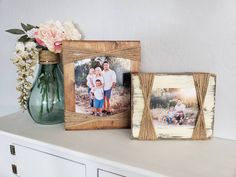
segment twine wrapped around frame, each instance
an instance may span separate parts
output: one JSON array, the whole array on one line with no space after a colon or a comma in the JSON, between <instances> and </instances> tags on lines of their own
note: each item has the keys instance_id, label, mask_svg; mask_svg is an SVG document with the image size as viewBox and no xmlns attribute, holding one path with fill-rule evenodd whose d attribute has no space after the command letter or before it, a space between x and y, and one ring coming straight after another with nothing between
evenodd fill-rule
<instances>
[{"instance_id":1,"label":"twine wrapped around frame","mask_svg":"<svg viewBox=\"0 0 236 177\"><path fill-rule=\"evenodd\" d=\"M136 47L128 47L130 48L124 47L118 47L115 49L104 51L105 50L93 49L78 49L80 50L72 49L67 49L65 46L65 49L63 51L63 55L67 55L67 59L62 61L65 64L81 60L89 58L91 58L99 56L106 56L123 58L135 61L139 61L140 59L140 47L138 46L134 46Z\"/></svg>"},{"instance_id":2,"label":"twine wrapped around frame","mask_svg":"<svg viewBox=\"0 0 236 177\"><path fill-rule=\"evenodd\" d=\"M131 60L136 60L137 57L139 57L139 53L140 49L139 47L131 47L129 48L124 48L116 49L104 52L105 51L100 51L84 50L81 49L77 54L76 51L73 55L75 56L74 61L81 60L88 58L90 58L98 56L115 56L123 58L127 58Z\"/></svg>"},{"instance_id":3,"label":"twine wrapped around frame","mask_svg":"<svg viewBox=\"0 0 236 177\"><path fill-rule=\"evenodd\" d=\"M199 110L197 117L195 126L193 131L192 138L194 140L203 140L207 139L206 129L205 125L204 112L204 103L208 87L209 82L210 74L206 73L202 73L198 74L193 74L193 77L196 91L197 97L198 102Z\"/></svg>"},{"instance_id":4,"label":"twine wrapped around frame","mask_svg":"<svg viewBox=\"0 0 236 177\"><path fill-rule=\"evenodd\" d=\"M140 72L139 77L140 83L143 95L144 101L144 108L142 116L140 132L139 133L139 137L137 137L141 140L156 140L157 138L157 136L153 125L152 118L149 105L150 105L151 93L153 85L154 78L154 74L151 73L147 74L141 74Z\"/></svg>"}]
</instances>

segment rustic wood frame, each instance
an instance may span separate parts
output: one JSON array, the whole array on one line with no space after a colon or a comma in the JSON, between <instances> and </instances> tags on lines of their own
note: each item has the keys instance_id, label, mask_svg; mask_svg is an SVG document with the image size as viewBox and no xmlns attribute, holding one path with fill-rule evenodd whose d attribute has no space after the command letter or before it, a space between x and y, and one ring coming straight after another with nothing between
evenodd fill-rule
<instances>
[{"instance_id":1,"label":"rustic wood frame","mask_svg":"<svg viewBox=\"0 0 236 177\"><path fill-rule=\"evenodd\" d=\"M132 74L131 81L131 90L132 96L131 105L132 103L131 109L132 131L133 137L142 140L170 139L185 139L202 140L211 138L213 135L214 113L215 107L215 101L216 79L216 75L208 73L203 73L197 72L199 73L144 73ZM195 126L187 131L187 130L182 129L181 131L184 132L186 131L186 134L180 136L172 132L172 133L169 137L166 132L159 130L161 132L158 132L158 128L155 128L153 124L152 117L150 113L150 96L153 88L153 84L159 84L154 82L159 77L164 76L163 78L171 76L186 76L193 81L193 87L195 87L199 110L196 119ZM206 116L204 110L204 106L209 105L209 98L211 98L210 100L212 111L212 115L211 120L209 115L207 116L207 120L204 120ZM206 96L210 96L206 98L208 102L206 104L204 103ZM205 121L207 121L207 125L206 127ZM167 129L171 129L171 127L167 127ZM177 80L173 82L178 82Z\"/></svg>"},{"instance_id":2,"label":"rustic wood frame","mask_svg":"<svg viewBox=\"0 0 236 177\"><path fill-rule=\"evenodd\" d=\"M74 62L80 60L92 57L101 56L105 56L118 57L131 60L131 72L138 72L140 64L140 41L95 41L82 40L78 41L63 41L62 46L63 69L64 71L64 87L65 109L65 129L68 130L100 129L117 128L130 128L130 111L125 112L101 118L97 118L96 116L78 113L75 112L75 89Z\"/></svg>"}]
</instances>

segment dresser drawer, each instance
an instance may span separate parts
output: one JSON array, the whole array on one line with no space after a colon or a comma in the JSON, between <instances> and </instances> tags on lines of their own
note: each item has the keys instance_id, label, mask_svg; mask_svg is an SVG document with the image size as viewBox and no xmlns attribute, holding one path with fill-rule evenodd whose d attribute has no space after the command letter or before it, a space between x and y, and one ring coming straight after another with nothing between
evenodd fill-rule
<instances>
[{"instance_id":1,"label":"dresser drawer","mask_svg":"<svg viewBox=\"0 0 236 177\"><path fill-rule=\"evenodd\" d=\"M98 169L98 177L125 177L125 176L115 173L100 169Z\"/></svg>"},{"instance_id":2,"label":"dresser drawer","mask_svg":"<svg viewBox=\"0 0 236 177\"><path fill-rule=\"evenodd\" d=\"M74 177L86 177L86 165L78 162L67 159L62 157L36 150L26 147L19 145L14 145L15 149L14 162L17 169L17 175L21 177L63 177L67 176Z\"/></svg>"}]
</instances>

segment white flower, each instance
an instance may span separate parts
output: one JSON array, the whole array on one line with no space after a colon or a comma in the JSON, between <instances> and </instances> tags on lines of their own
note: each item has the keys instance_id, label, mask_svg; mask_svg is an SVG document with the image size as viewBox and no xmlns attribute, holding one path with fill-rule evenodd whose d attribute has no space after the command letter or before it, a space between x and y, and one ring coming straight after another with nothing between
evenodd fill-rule
<instances>
[{"instance_id":1,"label":"white flower","mask_svg":"<svg viewBox=\"0 0 236 177\"><path fill-rule=\"evenodd\" d=\"M31 49L35 49L36 47L36 43L34 42L27 42L25 45L26 49L31 50Z\"/></svg>"},{"instance_id":2,"label":"white flower","mask_svg":"<svg viewBox=\"0 0 236 177\"><path fill-rule=\"evenodd\" d=\"M25 51L25 46L23 42L17 42L15 48L16 51Z\"/></svg>"},{"instance_id":3,"label":"white flower","mask_svg":"<svg viewBox=\"0 0 236 177\"><path fill-rule=\"evenodd\" d=\"M63 23L64 31L65 35L67 40L80 40L81 38L81 34L75 26L72 21L66 21Z\"/></svg>"},{"instance_id":4,"label":"white flower","mask_svg":"<svg viewBox=\"0 0 236 177\"><path fill-rule=\"evenodd\" d=\"M23 58L28 58L29 54L29 52L25 50L26 51L21 51L20 53L20 57Z\"/></svg>"},{"instance_id":5,"label":"white flower","mask_svg":"<svg viewBox=\"0 0 236 177\"><path fill-rule=\"evenodd\" d=\"M63 33L64 29L64 28L61 22L57 20L58 21L50 20L48 21L44 22L46 23L41 23L39 26L39 28L43 28L50 29L50 28L57 29L57 31Z\"/></svg>"},{"instance_id":6,"label":"white flower","mask_svg":"<svg viewBox=\"0 0 236 177\"><path fill-rule=\"evenodd\" d=\"M32 29L26 32L27 36L30 38L34 38L35 32L38 30L36 28L32 28Z\"/></svg>"},{"instance_id":7,"label":"white flower","mask_svg":"<svg viewBox=\"0 0 236 177\"><path fill-rule=\"evenodd\" d=\"M57 21L51 23L54 24L56 27L57 25L57 28L61 30L63 33L64 29L64 28L61 22L57 20Z\"/></svg>"},{"instance_id":8,"label":"white flower","mask_svg":"<svg viewBox=\"0 0 236 177\"><path fill-rule=\"evenodd\" d=\"M24 46L24 43L20 42L19 41L16 45L16 52L15 50L14 55L12 58L12 62L16 65L18 77L17 76L18 85L16 89L20 92L19 103L22 109L25 110L27 109L27 100L29 96L30 89L32 86L31 82L29 81L28 80L34 77L34 69L36 64L38 60L38 49L36 48L36 44L33 42L27 42Z\"/></svg>"}]
</instances>

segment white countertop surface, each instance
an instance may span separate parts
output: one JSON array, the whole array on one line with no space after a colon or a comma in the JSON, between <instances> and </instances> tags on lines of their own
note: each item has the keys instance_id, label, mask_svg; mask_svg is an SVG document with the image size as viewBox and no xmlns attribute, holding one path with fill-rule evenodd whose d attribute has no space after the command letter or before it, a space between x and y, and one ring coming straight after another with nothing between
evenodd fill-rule
<instances>
[{"instance_id":1,"label":"white countertop surface","mask_svg":"<svg viewBox=\"0 0 236 177\"><path fill-rule=\"evenodd\" d=\"M127 129L105 130L73 131L64 131L64 124L52 125L40 125L33 122L33 121L27 113L17 113L0 118L0 131L28 138L68 149L73 151L91 155L100 158L138 168L144 169L156 173L171 177L236 177L236 141L214 138L210 140L202 141L178 140L141 141L131 139L131 130Z\"/></svg>"}]
</instances>

